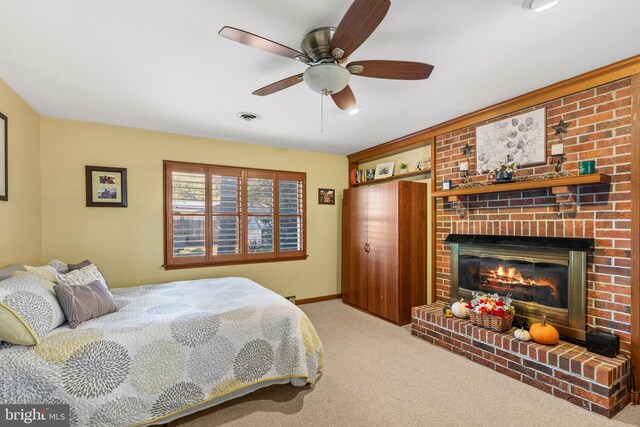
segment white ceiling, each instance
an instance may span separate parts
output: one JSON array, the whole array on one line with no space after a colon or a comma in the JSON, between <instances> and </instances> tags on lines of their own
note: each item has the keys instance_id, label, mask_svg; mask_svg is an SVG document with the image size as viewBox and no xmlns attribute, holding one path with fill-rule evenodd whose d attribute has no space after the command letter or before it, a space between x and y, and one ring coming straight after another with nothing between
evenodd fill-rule
<instances>
[{"instance_id":1,"label":"white ceiling","mask_svg":"<svg viewBox=\"0 0 640 427\"><path fill-rule=\"evenodd\" d=\"M371 37L352 55L351 60L382 59L409 60L432 63L436 69L427 81L397 81L352 77L351 86L364 112L350 117L326 98L324 106L324 133L320 133L320 97L302 84L267 97L252 96L251 91L304 70L305 65L233 42L216 34L223 25L238 27L297 49L305 33L319 26L337 25L352 0L295 1L291 0L108 0L0 0L0 76L40 113L49 116L323 152L346 154L370 147L524 93L640 53L640 0L566 0L550 11L538 13L522 10L520 0L394 0L388 15ZM248 123L235 118L240 110L261 114L261 121Z\"/></svg>"}]
</instances>

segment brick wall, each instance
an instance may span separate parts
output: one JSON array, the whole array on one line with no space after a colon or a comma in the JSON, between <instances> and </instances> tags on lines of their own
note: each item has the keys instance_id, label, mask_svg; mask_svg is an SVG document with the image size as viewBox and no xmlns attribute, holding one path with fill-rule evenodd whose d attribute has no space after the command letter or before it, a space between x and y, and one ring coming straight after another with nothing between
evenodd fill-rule
<instances>
[{"instance_id":1,"label":"brick wall","mask_svg":"<svg viewBox=\"0 0 640 427\"><path fill-rule=\"evenodd\" d=\"M528 109L532 110L544 106L547 113L547 154L550 159L551 145L560 141L552 128L562 118L572 124L564 138L565 163L563 170L578 175L578 161L595 159L597 172L612 176L612 185L606 184L469 196L457 201L438 199L436 203L436 296L438 301L449 301L450 246L443 241L449 233L590 238L595 239L595 252L588 258L587 313L587 324L620 335L622 351L629 352L631 323L630 286L631 169L630 164L631 89L630 78L587 90ZM438 136L435 140L436 157L434 164L438 190L442 190L442 179L452 179L454 185L461 183L458 163L466 160L461 148L468 143L474 148L469 164L470 174L475 175L475 127L489 121ZM555 171L553 164L520 169L515 175L536 175ZM487 175L471 176L472 181L483 181L488 179ZM512 113L517 116L527 110Z\"/></svg>"}]
</instances>

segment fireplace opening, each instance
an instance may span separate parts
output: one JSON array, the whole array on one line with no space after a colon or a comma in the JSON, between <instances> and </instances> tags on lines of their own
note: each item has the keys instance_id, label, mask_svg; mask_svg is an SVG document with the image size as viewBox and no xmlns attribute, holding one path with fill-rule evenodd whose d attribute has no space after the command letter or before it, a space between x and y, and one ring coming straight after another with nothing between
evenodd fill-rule
<instances>
[{"instance_id":1,"label":"fireplace opening","mask_svg":"<svg viewBox=\"0 0 640 427\"><path fill-rule=\"evenodd\" d=\"M586 282L586 251L593 243L587 239L558 239L522 237L451 235L446 239L451 245L451 301L456 301L461 298L470 299L475 292L509 295L513 298L516 309L516 322L528 325L539 321L544 314L558 328L562 336L567 340L581 342L585 340L586 308L585 286Z\"/></svg>"}]
</instances>

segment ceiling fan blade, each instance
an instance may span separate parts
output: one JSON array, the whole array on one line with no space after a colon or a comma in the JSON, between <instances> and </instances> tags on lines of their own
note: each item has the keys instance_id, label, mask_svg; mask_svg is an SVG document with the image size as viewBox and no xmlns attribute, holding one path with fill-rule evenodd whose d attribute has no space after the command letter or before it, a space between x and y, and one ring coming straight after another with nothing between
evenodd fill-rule
<instances>
[{"instance_id":1,"label":"ceiling fan blade","mask_svg":"<svg viewBox=\"0 0 640 427\"><path fill-rule=\"evenodd\" d=\"M306 55L296 50L257 35L236 28L225 26L219 31L219 35L234 41L256 48L292 59L302 58L306 58Z\"/></svg>"},{"instance_id":2,"label":"ceiling fan blade","mask_svg":"<svg viewBox=\"0 0 640 427\"><path fill-rule=\"evenodd\" d=\"M363 68L361 72L353 71L354 75L374 78L408 80L414 80L427 79L435 67L428 64L416 62L402 61L372 60L368 61L358 61L347 64L347 68L354 66Z\"/></svg>"},{"instance_id":3,"label":"ceiling fan blade","mask_svg":"<svg viewBox=\"0 0 640 427\"><path fill-rule=\"evenodd\" d=\"M385 17L389 9L391 4L390 0L355 0L348 10L338 26L332 38L330 45L330 52L334 52L334 49L338 48L344 51L343 57L347 57L353 53L373 32Z\"/></svg>"},{"instance_id":4,"label":"ceiling fan blade","mask_svg":"<svg viewBox=\"0 0 640 427\"><path fill-rule=\"evenodd\" d=\"M331 96L335 103L339 108L343 110L347 109L356 104L356 99L350 87L351 86L346 86L343 90L337 93L331 95Z\"/></svg>"},{"instance_id":5,"label":"ceiling fan blade","mask_svg":"<svg viewBox=\"0 0 640 427\"><path fill-rule=\"evenodd\" d=\"M303 81L302 77L303 75L302 73L297 75L286 78L266 86L261 88L257 90L252 93L253 95L264 96L272 94L292 86L299 83Z\"/></svg>"}]
</instances>

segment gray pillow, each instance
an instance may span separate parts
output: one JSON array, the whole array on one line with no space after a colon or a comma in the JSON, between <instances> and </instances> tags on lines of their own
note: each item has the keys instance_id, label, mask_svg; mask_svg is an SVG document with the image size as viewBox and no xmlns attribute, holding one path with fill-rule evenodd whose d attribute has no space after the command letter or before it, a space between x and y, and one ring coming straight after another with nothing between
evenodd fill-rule
<instances>
[{"instance_id":1,"label":"gray pillow","mask_svg":"<svg viewBox=\"0 0 640 427\"><path fill-rule=\"evenodd\" d=\"M67 272L71 272L72 271L81 269L92 264L93 263L89 260L85 260L77 264L67 264L68 270Z\"/></svg>"},{"instance_id":2,"label":"gray pillow","mask_svg":"<svg viewBox=\"0 0 640 427\"><path fill-rule=\"evenodd\" d=\"M40 276L31 274L15 276L0 282L0 340L19 345L35 345L51 331L65 321L65 316L53 292L46 288L48 280Z\"/></svg>"},{"instance_id":3,"label":"gray pillow","mask_svg":"<svg viewBox=\"0 0 640 427\"><path fill-rule=\"evenodd\" d=\"M18 271L25 271L23 264L14 264L8 266L1 269L0 270L0 281L3 280L10 278L13 274L13 272Z\"/></svg>"},{"instance_id":4,"label":"gray pillow","mask_svg":"<svg viewBox=\"0 0 640 427\"><path fill-rule=\"evenodd\" d=\"M100 281L96 281L86 285L78 285L72 286L61 284L54 286L57 298L67 318L70 328L75 328L85 321L99 317L117 311L117 308L110 293L104 284Z\"/></svg>"}]
</instances>

